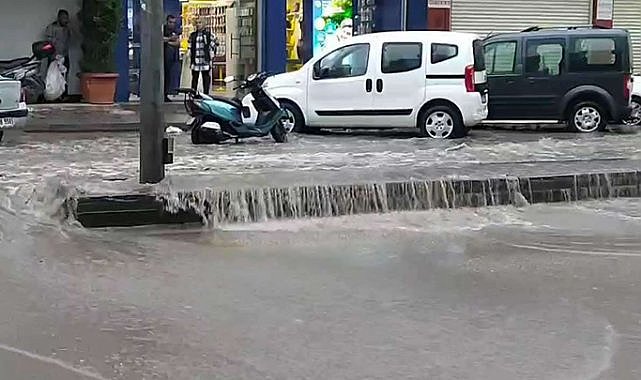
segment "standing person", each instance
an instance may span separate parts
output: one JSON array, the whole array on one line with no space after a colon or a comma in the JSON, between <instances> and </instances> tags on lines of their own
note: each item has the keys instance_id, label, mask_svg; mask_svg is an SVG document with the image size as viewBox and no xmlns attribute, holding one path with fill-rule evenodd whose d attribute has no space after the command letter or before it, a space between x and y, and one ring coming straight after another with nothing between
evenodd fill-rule
<instances>
[{"instance_id":1,"label":"standing person","mask_svg":"<svg viewBox=\"0 0 641 380\"><path fill-rule=\"evenodd\" d=\"M203 83L203 92L208 95L211 84L211 63L216 53L218 42L215 35L205 29L205 23L203 19L196 20L196 31L191 34L189 40L189 46L191 62L192 80L192 89L197 90L199 77L202 75Z\"/></svg>"},{"instance_id":2,"label":"standing person","mask_svg":"<svg viewBox=\"0 0 641 380\"><path fill-rule=\"evenodd\" d=\"M64 65L67 70L67 77L69 72L70 67L69 52L69 48L71 40L70 15L68 11L64 9L60 9L58 12L56 21L52 23L47 27L45 32L47 40L51 42L55 49L55 55L64 57ZM63 95L65 97L68 91L68 86L67 86ZM56 58L51 56L50 63Z\"/></svg>"},{"instance_id":3,"label":"standing person","mask_svg":"<svg viewBox=\"0 0 641 380\"><path fill-rule=\"evenodd\" d=\"M172 15L167 15L166 23L163 28L164 50L164 98L165 102L170 102L169 95L173 90L172 83L173 85L173 75L176 65L179 61L179 51L180 43L179 36L180 34L177 29L177 21L176 17Z\"/></svg>"}]
</instances>

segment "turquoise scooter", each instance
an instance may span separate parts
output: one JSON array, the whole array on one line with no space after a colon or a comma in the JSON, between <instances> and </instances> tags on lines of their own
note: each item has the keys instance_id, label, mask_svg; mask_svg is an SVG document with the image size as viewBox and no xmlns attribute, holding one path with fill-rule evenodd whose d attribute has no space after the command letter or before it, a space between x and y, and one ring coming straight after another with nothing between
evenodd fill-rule
<instances>
[{"instance_id":1,"label":"turquoise scooter","mask_svg":"<svg viewBox=\"0 0 641 380\"><path fill-rule=\"evenodd\" d=\"M253 100L253 105L258 113L255 125L243 122L243 117L249 117L250 110L242 104L242 98L238 96L231 98L202 94L192 89L179 89L178 92L185 95L184 105L191 118L186 125L191 131L192 144L219 144L228 140L233 140L237 142L241 139L271 135L277 143L287 143L288 127L291 123L286 112L282 109L278 101L274 98L263 88L263 84L269 75L265 73L257 73L251 75L234 90L251 93ZM232 77L226 77L225 82L230 83L236 80Z\"/></svg>"}]
</instances>

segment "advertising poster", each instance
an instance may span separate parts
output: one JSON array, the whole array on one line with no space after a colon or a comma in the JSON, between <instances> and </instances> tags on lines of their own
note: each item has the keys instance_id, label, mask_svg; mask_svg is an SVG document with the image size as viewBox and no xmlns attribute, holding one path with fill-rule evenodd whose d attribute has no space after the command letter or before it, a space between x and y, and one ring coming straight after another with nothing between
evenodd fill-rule
<instances>
[{"instance_id":1,"label":"advertising poster","mask_svg":"<svg viewBox=\"0 0 641 380\"><path fill-rule=\"evenodd\" d=\"M324 49L353 36L353 4L352 0L314 0L313 7L313 54L316 55Z\"/></svg>"}]
</instances>

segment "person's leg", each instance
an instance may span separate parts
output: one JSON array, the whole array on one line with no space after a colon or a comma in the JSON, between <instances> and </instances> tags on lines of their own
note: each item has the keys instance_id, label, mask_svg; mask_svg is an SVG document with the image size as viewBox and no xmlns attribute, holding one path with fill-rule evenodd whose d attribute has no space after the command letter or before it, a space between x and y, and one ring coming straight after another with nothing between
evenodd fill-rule
<instances>
[{"instance_id":1,"label":"person's leg","mask_svg":"<svg viewBox=\"0 0 641 380\"><path fill-rule=\"evenodd\" d=\"M169 101L168 95L169 95L171 88L171 70L172 68L171 63L169 60L165 59L164 64L164 99L165 101Z\"/></svg>"},{"instance_id":2,"label":"person's leg","mask_svg":"<svg viewBox=\"0 0 641 380\"><path fill-rule=\"evenodd\" d=\"M197 91L198 89L198 83L200 71L192 70L192 77L191 86L194 91Z\"/></svg>"},{"instance_id":3,"label":"person's leg","mask_svg":"<svg viewBox=\"0 0 641 380\"><path fill-rule=\"evenodd\" d=\"M205 94L209 94L211 83L211 71L204 71L202 72L203 80L203 89Z\"/></svg>"}]
</instances>

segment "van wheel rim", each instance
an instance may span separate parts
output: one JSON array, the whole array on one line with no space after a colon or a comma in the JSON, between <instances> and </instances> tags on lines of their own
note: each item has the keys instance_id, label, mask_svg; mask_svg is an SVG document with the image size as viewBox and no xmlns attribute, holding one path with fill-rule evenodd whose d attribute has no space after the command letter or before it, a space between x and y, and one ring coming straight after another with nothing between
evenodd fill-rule
<instances>
[{"instance_id":1,"label":"van wheel rim","mask_svg":"<svg viewBox=\"0 0 641 380\"><path fill-rule=\"evenodd\" d=\"M426 121L425 125L425 129L429 136L436 139L445 139L449 137L452 133L454 128L454 121L452 117L446 112L442 111L437 111L429 115Z\"/></svg>"},{"instance_id":2,"label":"van wheel rim","mask_svg":"<svg viewBox=\"0 0 641 380\"><path fill-rule=\"evenodd\" d=\"M637 126L641 124L641 105L640 103L636 101L632 101L631 103L632 107L632 112L629 119L628 119L623 122L627 125L633 126Z\"/></svg>"},{"instance_id":3,"label":"van wheel rim","mask_svg":"<svg viewBox=\"0 0 641 380\"><path fill-rule=\"evenodd\" d=\"M584 132L592 132L598 129L601 122L601 115L597 109L591 106L586 106L580 108L575 114L574 120L576 126L579 131Z\"/></svg>"},{"instance_id":4,"label":"van wheel rim","mask_svg":"<svg viewBox=\"0 0 641 380\"><path fill-rule=\"evenodd\" d=\"M282 118L281 120L281 124L287 134L291 133L294 130L295 126L295 122L296 122L294 114L288 109L285 109L286 117Z\"/></svg>"}]
</instances>

